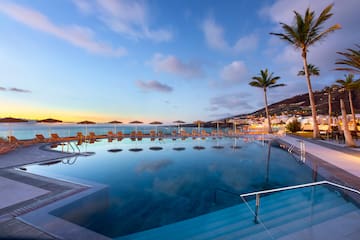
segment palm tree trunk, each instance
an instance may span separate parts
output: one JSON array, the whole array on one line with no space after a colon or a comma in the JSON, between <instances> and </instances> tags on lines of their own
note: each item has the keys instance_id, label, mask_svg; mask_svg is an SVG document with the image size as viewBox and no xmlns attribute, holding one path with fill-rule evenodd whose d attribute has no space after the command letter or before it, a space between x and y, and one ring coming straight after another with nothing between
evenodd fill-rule
<instances>
[{"instance_id":1,"label":"palm tree trunk","mask_svg":"<svg viewBox=\"0 0 360 240\"><path fill-rule=\"evenodd\" d=\"M268 122L268 133L272 133L271 123L268 109L267 94L265 87L264 89L264 93L265 107L266 115Z\"/></svg>"},{"instance_id":2,"label":"palm tree trunk","mask_svg":"<svg viewBox=\"0 0 360 240\"><path fill-rule=\"evenodd\" d=\"M332 106L331 102L332 100L331 93L331 89L328 93L328 116L329 114L328 119L328 132L332 131L331 126L332 118L331 120L332 114Z\"/></svg>"},{"instance_id":3,"label":"palm tree trunk","mask_svg":"<svg viewBox=\"0 0 360 240\"><path fill-rule=\"evenodd\" d=\"M340 99L340 108L341 108L343 124L344 130L345 144L350 147L355 147L356 145L352 138L351 134L348 127L347 116L343 99Z\"/></svg>"},{"instance_id":4,"label":"palm tree trunk","mask_svg":"<svg viewBox=\"0 0 360 240\"><path fill-rule=\"evenodd\" d=\"M319 130L317 123L317 117L315 101L314 96L312 89L309 73L307 68L306 49L304 49L302 55L305 73L308 89L310 103L311 107L313 123L313 138L318 138L320 137Z\"/></svg>"},{"instance_id":5,"label":"palm tree trunk","mask_svg":"<svg viewBox=\"0 0 360 240\"><path fill-rule=\"evenodd\" d=\"M355 114L355 113L352 100L352 95L351 90L348 90L348 94L350 107L353 121L355 129L353 130L357 131L356 119Z\"/></svg>"}]
</instances>

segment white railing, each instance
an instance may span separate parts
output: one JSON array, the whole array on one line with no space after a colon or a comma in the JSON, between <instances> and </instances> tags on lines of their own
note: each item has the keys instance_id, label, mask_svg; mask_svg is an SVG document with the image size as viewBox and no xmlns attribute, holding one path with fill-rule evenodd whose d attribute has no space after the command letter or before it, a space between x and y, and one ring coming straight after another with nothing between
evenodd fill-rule
<instances>
[{"instance_id":1,"label":"white railing","mask_svg":"<svg viewBox=\"0 0 360 240\"><path fill-rule=\"evenodd\" d=\"M258 214L260 206L260 195L262 194L271 193L289 190L314 186L318 185L327 184L346 190L353 192L360 195L360 191L355 189L338 184L324 180L324 181L315 182L311 183L297 185L273 189L254 192L242 194L239 195L246 204L245 196L246 197L255 195L256 197L256 205L254 214L255 216L254 221L255 223L259 223L258 216Z\"/></svg>"}]
</instances>

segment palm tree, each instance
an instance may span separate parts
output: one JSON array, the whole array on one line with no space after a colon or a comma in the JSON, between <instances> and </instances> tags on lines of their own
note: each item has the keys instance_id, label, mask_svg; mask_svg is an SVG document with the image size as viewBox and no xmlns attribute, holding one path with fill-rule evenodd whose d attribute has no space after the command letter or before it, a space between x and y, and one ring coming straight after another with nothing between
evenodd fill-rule
<instances>
[{"instance_id":1,"label":"palm tree","mask_svg":"<svg viewBox=\"0 0 360 240\"><path fill-rule=\"evenodd\" d=\"M311 108L312 112L313 124L314 128L313 135L314 139L319 137L319 130L317 124L317 118L315 101L314 96L312 89L309 71L308 70L307 55L309 47L322 40L330 33L340 28L340 24L336 24L327 29L323 30L323 24L334 14L330 13L333 6L333 3L324 9L320 14L318 18L315 18L315 12L307 8L304 16L300 15L298 12L294 11L295 15L295 23L292 25L288 25L284 23L280 23L285 33L270 33L270 34L278 36L282 39L293 45L296 49L300 49L307 83Z\"/></svg>"},{"instance_id":2,"label":"palm tree","mask_svg":"<svg viewBox=\"0 0 360 240\"><path fill-rule=\"evenodd\" d=\"M356 89L360 86L359 85L358 81L354 81L354 75L350 73L350 74L345 75L345 80L342 79L336 80L340 89L347 91L348 93L349 102L352 116L353 122L354 122L355 130L357 130L357 128L355 114L352 99L352 90Z\"/></svg>"},{"instance_id":3,"label":"palm tree","mask_svg":"<svg viewBox=\"0 0 360 240\"><path fill-rule=\"evenodd\" d=\"M332 131L331 127L332 109L332 95L333 89L335 86L333 85L331 86L327 86L324 88L325 94L326 95L328 95L328 132L331 132Z\"/></svg>"},{"instance_id":4,"label":"palm tree","mask_svg":"<svg viewBox=\"0 0 360 240\"><path fill-rule=\"evenodd\" d=\"M268 121L268 125L269 127L267 132L272 133L271 123L268 109L267 92L267 88L273 88L283 86L285 86L285 84L276 84L277 80L281 78L278 76L273 77L273 73L269 74L268 69L266 69L260 71L260 76L255 76L251 78L255 81L251 81L249 84L250 86L262 88L264 92L264 96L265 106L266 116Z\"/></svg>"},{"instance_id":5,"label":"palm tree","mask_svg":"<svg viewBox=\"0 0 360 240\"><path fill-rule=\"evenodd\" d=\"M320 71L317 67L312 64L308 64L307 67L309 75L310 76L318 76L320 75ZM303 66L302 70L299 71L297 75L300 76L305 76L305 71Z\"/></svg>"},{"instance_id":6,"label":"palm tree","mask_svg":"<svg viewBox=\"0 0 360 240\"><path fill-rule=\"evenodd\" d=\"M347 71L355 73L360 73L360 45L356 45L358 44L354 45L359 48L358 50L352 49L347 49L348 52L336 52L339 54L345 57L345 59L341 59L336 62L336 64L343 65L348 65L345 67L340 67L335 69L338 70Z\"/></svg>"}]
</instances>

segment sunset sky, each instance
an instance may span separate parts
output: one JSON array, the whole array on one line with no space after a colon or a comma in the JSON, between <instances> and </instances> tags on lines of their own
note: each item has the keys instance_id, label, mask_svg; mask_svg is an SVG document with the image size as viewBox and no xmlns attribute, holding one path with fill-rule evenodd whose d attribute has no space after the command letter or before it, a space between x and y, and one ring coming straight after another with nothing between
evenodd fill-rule
<instances>
[{"instance_id":1,"label":"sunset sky","mask_svg":"<svg viewBox=\"0 0 360 240\"><path fill-rule=\"evenodd\" d=\"M293 9L303 13L309 6L318 13L329 4L334 2L333 17L328 21L327 27L339 22L343 28L332 34L324 41L309 49L309 62L319 67L321 76L312 78L314 89L320 89L342 77L345 73L334 71L336 60L340 57L336 52L359 45L360 33L360 0L335 1L319 0L306 1L270 0L257 1L251 0L171 0L132 1L102 0L58 0L46 1L36 0L12 1L0 0L0 97L1 105L0 118L9 116L36 119L51 117L69 121L76 121L86 119L103 122L115 119L126 122L133 120L171 122L178 119L190 122L198 119L211 120L242 113L249 113L264 106L262 90L248 86L248 82L263 69L267 68L277 76L281 76L280 83L287 83L286 87L270 90L269 99L270 103L298 94L308 92L304 77L298 77L297 72L302 68L301 53L268 32L282 32L279 22L290 24L293 19Z\"/></svg>"}]
</instances>

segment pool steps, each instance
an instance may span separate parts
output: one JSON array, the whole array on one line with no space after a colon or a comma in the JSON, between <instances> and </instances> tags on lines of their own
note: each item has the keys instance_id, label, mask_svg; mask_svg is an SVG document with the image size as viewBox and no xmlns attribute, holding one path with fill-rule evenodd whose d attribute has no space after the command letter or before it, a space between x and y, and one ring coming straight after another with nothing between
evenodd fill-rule
<instances>
[{"instance_id":1,"label":"pool steps","mask_svg":"<svg viewBox=\"0 0 360 240\"><path fill-rule=\"evenodd\" d=\"M347 219L347 215L355 215L354 221L360 220L360 209L350 202L345 200L339 193L322 186L316 186L314 191L315 201L312 201L312 188L305 188L275 193L261 197L261 203L259 219L265 225L269 232L267 232L262 224L255 224L253 215L245 204L241 204L190 219L122 237L117 238L118 240L137 239L135 240L148 239L169 239L169 237L174 240L187 239L219 239L223 240L228 239L286 239L287 235L291 235L297 232L302 232L312 226L321 225L325 222L343 218ZM248 202L250 206L254 209L255 203L254 199Z\"/></svg>"}]
</instances>

